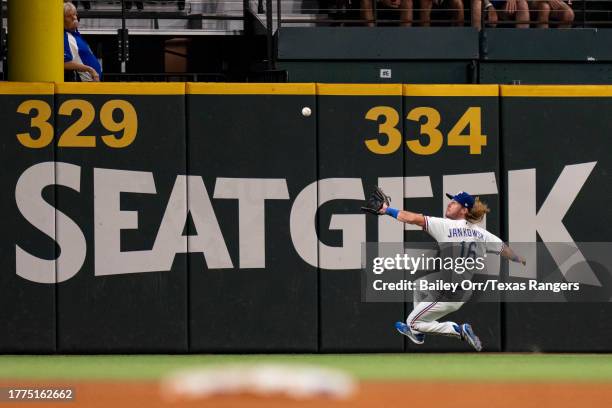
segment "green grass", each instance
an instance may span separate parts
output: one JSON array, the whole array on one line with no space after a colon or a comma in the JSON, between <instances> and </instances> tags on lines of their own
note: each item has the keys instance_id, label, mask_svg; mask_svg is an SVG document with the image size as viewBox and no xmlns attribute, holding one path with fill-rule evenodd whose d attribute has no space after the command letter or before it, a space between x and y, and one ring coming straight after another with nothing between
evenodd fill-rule
<instances>
[{"instance_id":1,"label":"green grass","mask_svg":"<svg viewBox=\"0 0 612 408\"><path fill-rule=\"evenodd\" d=\"M79 379L142 380L157 379L176 369L226 363L268 363L313 364L345 370L360 379L369 380L417 380L486 381L583 381L612 382L612 355L595 354L404 354L294 355L115 355L93 356L0 356L0 379L60 379L75 380Z\"/></svg>"}]
</instances>

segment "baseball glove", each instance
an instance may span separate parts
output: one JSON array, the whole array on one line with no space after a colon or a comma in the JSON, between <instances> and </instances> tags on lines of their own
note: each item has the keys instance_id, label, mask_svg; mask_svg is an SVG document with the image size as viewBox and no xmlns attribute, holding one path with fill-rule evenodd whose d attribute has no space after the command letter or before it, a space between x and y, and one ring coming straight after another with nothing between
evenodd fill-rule
<instances>
[{"instance_id":1,"label":"baseball glove","mask_svg":"<svg viewBox=\"0 0 612 408\"><path fill-rule=\"evenodd\" d=\"M390 205L391 200L389 196L385 194L381 188L375 185L375 188L366 201L364 206L360 207L362 211L371 213L375 215L382 215L378 212L383 206L383 204Z\"/></svg>"}]
</instances>

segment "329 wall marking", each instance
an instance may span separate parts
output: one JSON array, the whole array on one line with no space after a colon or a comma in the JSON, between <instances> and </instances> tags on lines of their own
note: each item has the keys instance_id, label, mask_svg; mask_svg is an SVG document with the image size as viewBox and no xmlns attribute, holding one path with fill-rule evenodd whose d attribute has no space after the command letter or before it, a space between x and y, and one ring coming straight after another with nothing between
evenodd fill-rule
<instances>
[{"instance_id":1,"label":"329 wall marking","mask_svg":"<svg viewBox=\"0 0 612 408\"><path fill-rule=\"evenodd\" d=\"M124 100L113 99L108 101L102 105L99 114L100 123L106 130L113 133L99 136L105 145L112 148L124 148L133 143L136 138L138 130L138 116L132 104ZM83 135L82 133L91 126L95 119L96 113L94 106L88 101L80 99L70 99L62 103L59 107L57 114L72 117L76 110L81 115L58 137L57 147L69 147L92 148L97 146L97 137L93 135ZM55 136L54 127L48 122L52 115L52 109L46 101L38 100L26 100L17 107L17 113L31 116L30 121L30 129L38 129L38 137L34 137L30 132L16 134L18 140L24 147L37 149L47 147L53 140ZM122 114L122 119L116 122L113 115L116 110L120 110ZM118 137L117 132L122 132Z\"/></svg>"}]
</instances>

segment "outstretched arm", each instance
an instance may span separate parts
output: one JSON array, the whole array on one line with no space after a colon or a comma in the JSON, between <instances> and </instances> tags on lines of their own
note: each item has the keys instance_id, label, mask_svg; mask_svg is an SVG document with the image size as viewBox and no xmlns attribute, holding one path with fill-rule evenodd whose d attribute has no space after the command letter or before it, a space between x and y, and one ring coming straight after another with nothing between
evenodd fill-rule
<instances>
[{"instance_id":1,"label":"outstretched arm","mask_svg":"<svg viewBox=\"0 0 612 408\"><path fill-rule=\"evenodd\" d=\"M382 208L379 210L380 214L387 214L392 216L399 221L410 224L417 225L421 227L425 227L425 218L422 214L414 213L409 211L399 210L391 208L384 202Z\"/></svg>"},{"instance_id":2,"label":"outstretched arm","mask_svg":"<svg viewBox=\"0 0 612 408\"><path fill-rule=\"evenodd\" d=\"M522 257L518 255L514 252L510 246L506 245L504 245L503 249L499 256L501 256L514 262L517 262L523 264L521 265L526 265L526 260Z\"/></svg>"}]
</instances>

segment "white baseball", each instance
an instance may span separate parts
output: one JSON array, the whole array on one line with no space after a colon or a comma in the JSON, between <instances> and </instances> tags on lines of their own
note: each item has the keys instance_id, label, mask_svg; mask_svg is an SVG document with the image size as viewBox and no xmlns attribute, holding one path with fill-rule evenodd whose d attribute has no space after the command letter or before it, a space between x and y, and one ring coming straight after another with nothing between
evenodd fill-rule
<instances>
[{"instance_id":1,"label":"white baseball","mask_svg":"<svg viewBox=\"0 0 612 408\"><path fill-rule=\"evenodd\" d=\"M312 113L310 108L308 107L303 107L302 110L302 115L306 117L309 117L311 114Z\"/></svg>"}]
</instances>

